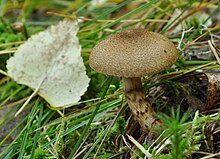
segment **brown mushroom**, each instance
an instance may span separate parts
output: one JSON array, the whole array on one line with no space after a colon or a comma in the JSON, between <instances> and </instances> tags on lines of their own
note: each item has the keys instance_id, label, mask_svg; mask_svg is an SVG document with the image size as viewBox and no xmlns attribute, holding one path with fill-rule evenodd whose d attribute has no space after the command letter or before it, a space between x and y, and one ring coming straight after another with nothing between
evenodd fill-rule
<instances>
[{"instance_id":1,"label":"brown mushroom","mask_svg":"<svg viewBox=\"0 0 220 159\"><path fill-rule=\"evenodd\" d=\"M129 106L134 115L135 119L137 120L144 131L148 130L149 131L155 124L159 123L155 113L151 107L148 101L146 101L145 96L142 85L141 78L146 75L152 75L157 73L172 65L177 59L179 55L178 54L175 46L169 39L162 35L157 33L147 31L140 29L129 29L131 30L126 30L109 37L97 44L90 55L90 59L89 63L92 68L97 71L108 75L112 75L122 77L124 84L124 89L126 98Z\"/></svg>"}]
</instances>

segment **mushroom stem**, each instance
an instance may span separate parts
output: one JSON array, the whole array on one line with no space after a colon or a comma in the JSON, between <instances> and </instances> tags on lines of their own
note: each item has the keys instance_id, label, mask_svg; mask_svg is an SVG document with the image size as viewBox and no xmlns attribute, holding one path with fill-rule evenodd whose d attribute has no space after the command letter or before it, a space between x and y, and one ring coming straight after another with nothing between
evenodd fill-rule
<instances>
[{"instance_id":1,"label":"mushroom stem","mask_svg":"<svg viewBox=\"0 0 220 159\"><path fill-rule=\"evenodd\" d=\"M156 114L152 108L149 102L146 100L142 85L141 78L139 77L136 77L132 78L123 78L124 84L124 88L125 94L129 107L134 115L135 118L139 123L143 131L151 131L156 126L159 124L160 125L161 123L157 117L156 118Z\"/></svg>"}]
</instances>

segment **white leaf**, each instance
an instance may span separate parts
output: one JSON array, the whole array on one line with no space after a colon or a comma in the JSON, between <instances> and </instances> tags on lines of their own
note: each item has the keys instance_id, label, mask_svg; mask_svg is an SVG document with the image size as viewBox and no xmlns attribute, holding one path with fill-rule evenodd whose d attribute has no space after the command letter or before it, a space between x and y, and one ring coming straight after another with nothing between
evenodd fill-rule
<instances>
[{"instance_id":1,"label":"white leaf","mask_svg":"<svg viewBox=\"0 0 220 159\"><path fill-rule=\"evenodd\" d=\"M80 100L80 98L84 93L86 91L89 84L89 79L86 74L84 65L83 61L81 57L81 47L79 43L78 39L76 35L78 30L78 25L76 20L65 19L57 25L49 27L48 29L44 31L32 36L28 41L19 47L14 56L9 59L7 63L8 74L16 81L21 84L25 84L33 89L38 89L38 94L42 96L53 107L67 107L76 102Z\"/></svg>"}]
</instances>

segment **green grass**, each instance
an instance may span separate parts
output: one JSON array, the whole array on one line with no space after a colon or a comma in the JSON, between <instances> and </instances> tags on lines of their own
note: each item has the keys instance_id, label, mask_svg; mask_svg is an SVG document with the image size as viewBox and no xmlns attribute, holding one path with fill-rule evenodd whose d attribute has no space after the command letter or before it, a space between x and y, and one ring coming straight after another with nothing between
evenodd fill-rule
<instances>
[{"instance_id":1,"label":"green grass","mask_svg":"<svg viewBox=\"0 0 220 159\"><path fill-rule=\"evenodd\" d=\"M78 1L58 1L54 0L46 1L35 0L15 1L10 1L0 0L0 72L6 72L6 60L14 53L6 53L6 51L17 47L21 44L9 44L15 42L20 42L50 25L55 24L63 18L53 15L47 15L45 10L70 15L74 12L79 16L92 19L78 24L81 26L78 35L82 49L82 56L85 63L87 74L91 79L89 88L80 102L67 109L58 111L50 109L46 102L38 96L34 97L23 111L18 118L13 116L31 93L31 89L25 86L19 85L14 81L3 74L0 75L0 111L2 115L0 119L0 129L7 129L8 125L16 121L17 123L0 141L0 158L8 159L13 158L56 158L69 159L77 155L81 158L93 157L97 154L96 158L108 158L115 155L120 158L131 155L145 157L143 152L135 147L133 143L126 138L126 125L133 126L129 124L127 114L129 115L128 107L123 107L122 111L117 119L114 119L120 107L126 105L126 100L123 94L121 80L115 77L108 77L93 70L88 66L89 54L96 43L119 31L134 27L162 33L166 35L179 47L179 52L183 54L175 64L177 68L169 68L154 76L144 78L143 82L145 87L146 94L150 93L149 100L153 102L153 106L160 116L166 127L162 136L152 145L144 140L138 140L138 136L141 132L137 131L132 135L157 159L168 158L201 158L211 154L215 155L219 151L214 147L219 146L216 141L218 130L220 126L219 121L220 114L217 106L207 112L188 110L186 97L191 96L199 97L199 91L192 87L199 83L193 77L196 70L218 68L218 64L214 63L215 59L205 60L188 58L186 49L190 50L190 46L200 46L200 42L207 42L210 38L210 33L218 35L220 23L215 22L205 31L204 27L209 20L215 18L220 6L217 0L213 0L209 2L196 0L190 1L164 1L154 0L142 3L129 0L125 0L121 3L113 0L108 1L105 5L93 9L89 8L90 4L88 0ZM187 14L196 10L202 6L210 9L208 18L201 22L194 17L193 22L186 19L180 19ZM17 20L24 24L26 31L16 32L11 26ZM186 30L193 28L190 32L185 32L181 29L176 31L174 27L176 23L182 23ZM123 136L125 137L132 151L124 144ZM175 10L179 10L179 15L171 19ZM128 19L135 19L140 21L128 22L121 22ZM111 20L115 21L107 22L98 22L98 20ZM215 128L212 133L208 133L211 126ZM159 21L146 22L147 19L154 19ZM197 47L197 52L202 53L201 49ZM207 43L202 46L209 48ZM183 79L189 79L184 84ZM19 11L15 16L14 10ZM213 143L209 138L214 137ZM165 22L159 22L162 18ZM190 18L194 14L189 14Z\"/></svg>"}]
</instances>

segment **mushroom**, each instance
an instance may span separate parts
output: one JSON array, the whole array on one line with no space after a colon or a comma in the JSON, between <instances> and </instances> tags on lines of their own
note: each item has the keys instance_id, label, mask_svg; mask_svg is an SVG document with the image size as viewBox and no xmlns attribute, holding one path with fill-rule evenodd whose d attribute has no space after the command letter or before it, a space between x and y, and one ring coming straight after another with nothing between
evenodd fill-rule
<instances>
[{"instance_id":1,"label":"mushroom","mask_svg":"<svg viewBox=\"0 0 220 159\"><path fill-rule=\"evenodd\" d=\"M156 116L156 114L145 97L141 80L141 77L145 76L149 76L157 73L172 65L177 59L179 55L175 46L169 39L162 35L157 33L147 31L140 29L130 29L115 34L98 43L93 49L90 58L89 63L92 68L97 71L108 75L112 75L116 76L121 77L124 83L124 90L127 101L130 108L135 118L139 123L143 131L149 131L155 126L161 123Z\"/></svg>"}]
</instances>

